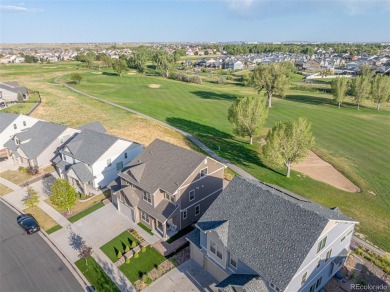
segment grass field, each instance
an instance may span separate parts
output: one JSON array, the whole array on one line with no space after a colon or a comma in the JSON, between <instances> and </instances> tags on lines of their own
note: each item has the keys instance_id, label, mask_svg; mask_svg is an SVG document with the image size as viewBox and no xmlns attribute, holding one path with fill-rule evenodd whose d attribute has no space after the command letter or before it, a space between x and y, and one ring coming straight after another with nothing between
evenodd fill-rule
<instances>
[{"instance_id":1,"label":"grass field","mask_svg":"<svg viewBox=\"0 0 390 292\"><path fill-rule=\"evenodd\" d=\"M104 206L103 202L99 202L80 212L75 215L68 218L69 221L73 223L90 214L91 213Z\"/></svg>"},{"instance_id":2,"label":"grass field","mask_svg":"<svg viewBox=\"0 0 390 292\"><path fill-rule=\"evenodd\" d=\"M130 249L132 244L135 241L138 246L139 242L139 241L127 231L125 231L104 245L100 248L110 259L114 264L118 259L117 255L119 250L122 254L126 254L125 253L126 246L129 246Z\"/></svg>"},{"instance_id":3,"label":"grass field","mask_svg":"<svg viewBox=\"0 0 390 292\"><path fill-rule=\"evenodd\" d=\"M76 261L75 264L92 285L95 291L114 292L118 292L120 291L117 287L112 281L109 277L99 265L92 257L88 257L87 262L83 259Z\"/></svg>"},{"instance_id":4,"label":"grass field","mask_svg":"<svg viewBox=\"0 0 390 292\"><path fill-rule=\"evenodd\" d=\"M142 112L185 130L193 134L214 150L262 180L279 185L329 207L339 206L344 212L360 222L359 231L368 235L368 239L386 250L390 250L390 228L388 223L390 219L390 183L388 167L390 160L389 151L390 139L389 130L390 116L388 103L383 106L384 110L378 112L373 109L373 104L366 101L358 112L353 105L348 104L339 110L332 102L330 94L291 90L285 99L274 98L273 105L266 126L271 127L276 121L305 116L312 122L314 133L317 139L315 152L331 163L361 188L364 192L357 194L347 193L294 172L289 180L284 175L284 169L271 169L262 157L259 143L251 146L246 143L246 139L238 139L232 135L231 127L227 120L227 110L231 102L238 96L257 95L254 90L241 86L208 84L198 85L185 83L154 77L146 77L139 74L119 77L111 72L103 74L92 74L83 69L79 69L84 78L78 88L94 95ZM89 99L53 83L54 77L77 70L74 64L69 63L46 65L28 65L0 66L0 73L8 80L15 79L39 90L44 102L33 115L40 118L73 126L99 119L111 133L147 144L156 137L168 140L176 144L189 146L187 142L178 134L121 110ZM160 89L149 89L148 84L161 84ZM293 76L295 81L299 81L299 76ZM66 75L62 80L67 81Z\"/></svg>"},{"instance_id":5,"label":"grass field","mask_svg":"<svg viewBox=\"0 0 390 292\"><path fill-rule=\"evenodd\" d=\"M301 116L307 117L313 123L313 131L317 139L316 152L325 159L333 164L364 191L360 194L350 194L296 173L290 179L284 178L284 169L272 169L267 166L266 162L261 156L260 145L249 146L244 139L238 139L232 135L231 127L227 119L227 109L236 96L257 95L254 90L240 86L207 84L199 85L185 83L154 77L145 77L141 75L118 77L109 73L100 75L84 73L84 80L77 88L92 94L145 113L191 133L224 157L237 164L261 180L279 185L305 196L329 207L339 206L344 212L360 222L359 231L369 235L370 240L390 251L390 232L387 223L390 218L389 212L390 208L388 166L390 162L390 156L386 155L390 141L386 127L390 122L389 110L378 111L366 106L358 112L354 106L348 104L339 110L333 103L329 94L300 91L290 91L285 99L274 98L273 105L266 126L271 127L276 121L292 119ZM149 89L147 84L161 84L159 89Z\"/></svg>"},{"instance_id":6,"label":"grass field","mask_svg":"<svg viewBox=\"0 0 390 292\"><path fill-rule=\"evenodd\" d=\"M46 231L48 231L54 227L57 226L57 222L48 215L48 214L38 207L35 207L34 209L30 207L22 211L27 214L31 214L37 221L42 229Z\"/></svg>"}]
</instances>

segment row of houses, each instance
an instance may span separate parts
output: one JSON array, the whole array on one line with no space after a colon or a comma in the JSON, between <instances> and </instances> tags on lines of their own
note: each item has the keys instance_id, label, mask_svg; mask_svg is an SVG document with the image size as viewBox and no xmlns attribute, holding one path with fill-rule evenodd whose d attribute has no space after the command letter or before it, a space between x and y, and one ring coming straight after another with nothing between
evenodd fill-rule
<instances>
[{"instance_id":1,"label":"row of houses","mask_svg":"<svg viewBox=\"0 0 390 292\"><path fill-rule=\"evenodd\" d=\"M112 195L112 202L121 213L135 223L141 222L164 240L191 225L196 228L188 235L191 258L201 266L217 280L216 291L320 291L345 262L356 222L341 213L338 208L328 209L281 188L236 177L230 182L224 182L224 165L203 154L180 147L157 139L144 149L140 144L109 135L98 121L75 129L20 115L0 114L0 140L7 153L17 163L41 166L53 163L60 175L72 181L76 180L75 187L85 191L89 188L101 188L107 185Z\"/></svg>"},{"instance_id":2,"label":"row of houses","mask_svg":"<svg viewBox=\"0 0 390 292\"><path fill-rule=\"evenodd\" d=\"M189 66L202 67L210 69L220 69L235 70L252 69L259 64L267 64L277 62L292 62L299 70L306 71L313 71L329 69L331 70L338 69L342 69L352 74L359 74L361 65L368 65L375 71L379 73L387 73L390 68L390 55L372 56L355 56L351 57L349 54L316 54L310 55L286 53L264 53L260 54L253 54L232 56L228 55L223 55L211 58L202 58L195 61L187 60L183 62L183 66Z\"/></svg>"}]
</instances>

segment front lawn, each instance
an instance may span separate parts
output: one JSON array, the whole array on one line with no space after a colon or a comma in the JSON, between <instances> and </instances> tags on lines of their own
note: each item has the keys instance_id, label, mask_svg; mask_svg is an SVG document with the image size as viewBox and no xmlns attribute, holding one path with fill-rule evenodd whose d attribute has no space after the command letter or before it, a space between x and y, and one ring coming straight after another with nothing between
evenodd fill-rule
<instances>
[{"instance_id":1,"label":"front lawn","mask_svg":"<svg viewBox=\"0 0 390 292\"><path fill-rule=\"evenodd\" d=\"M73 223L90 214L91 213L104 206L104 203L100 202L88 208L83 211L80 212L75 215L72 216L68 218L69 221Z\"/></svg>"},{"instance_id":2,"label":"front lawn","mask_svg":"<svg viewBox=\"0 0 390 292\"><path fill-rule=\"evenodd\" d=\"M108 276L92 257L88 257L87 262L83 259L76 261L75 264L78 268L88 280L96 291L110 291L121 292Z\"/></svg>"},{"instance_id":3,"label":"front lawn","mask_svg":"<svg viewBox=\"0 0 390 292\"><path fill-rule=\"evenodd\" d=\"M21 185L27 181L44 174L49 173L54 171L54 168L51 166L50 166L40 169L39 168L39 173L35 175L31 175L25 172L17 170L7 170L1 173L0 172L0 177L1 177L17 185Z\"/></svg>"},{"instance_id":4,"label":"front lawn","mask_svg":"<svg viewBox=\"0 0 390 292\"><path fill-rule=\"evenodd\" d=\"M135 241L137 245L140 243L135 237L133 237L127 230L122 233L101 247L101 249L110 259L114 264L118 259L117 256L119 250L123 255L125 252L126 245L127 245L131 248L132 243Z\"/></svg>"},{"instance_id":5,"label":"front lawn","mask_svg":"<svg viewBox=\"0 0 390 292\"><path fill-rule=\"evenodd\" d=\"M61 229L62 227L62 226L58 224L53 227L47 230L46 231L47 234L51 234Z\"/></svg>"},{"instance_id":6,"label":"front lawn","mask_svg":"<svg viewBox=\"0 0 390 292\"><path fill-rule=\"evenodd\" d=\"M39 207L35 207L33 210L30 206L30 208L24 209L23 212L27 214L31 214L36 220L39 224L42 229L46 231L47 231L56 226L57 224L57 222L41 209Z\"/></svg>"},{"instance_id":7,"label":"front lawn","mask_svg":"<svg viewBox=\"0 0 390 292\"><path fill-rule=\"evenodd\" d=\"M4 185L2 184L0 184L0 196L10 193L12 190Z\"/></svg>"},{"instance_id":8,"label":"front lawn","mask_svg":"<svg viewBox=\"0 0 390 292\"><path fill-rule=\"evenodd\" d=\"M130 259L130 263L124 263L120 268L123 274L134 284L138 279L142 277L142 275L146 274L156 267L161 263L167 259L162 256L159 252L152 247L148 246L145 252L139 252L139 257L137 258L133 257Z\"/></svg>"},{"instance_id":9,"label":"front lawn","mask_svg":"<svg viewBox=\"0 0 390 292\"><path fill-rule=\"evenodd\" d=\"M153 235L153 233L150 228L149 228L140 222L137 224L139 226L148 233L148 234Z\"/></svg>"}]
</instances>

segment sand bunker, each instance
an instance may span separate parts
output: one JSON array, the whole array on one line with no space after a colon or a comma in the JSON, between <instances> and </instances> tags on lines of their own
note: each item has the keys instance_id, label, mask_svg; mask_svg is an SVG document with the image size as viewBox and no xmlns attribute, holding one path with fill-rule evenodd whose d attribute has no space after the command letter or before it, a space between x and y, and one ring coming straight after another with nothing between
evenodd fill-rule
<instances>
[{"instance_id":1,"label":"sand bunker","mask_svg":"<svg viewBox=\"0 0 390 292\"><path fill-rule=\"evenodd\" d=\"M151 88L160 88L160 84L149 84L148 87Z\"/></svg>"},{"instance_id":2,"label":"sand bunker","mask_svg":"<svg viewBox=\"0 0 390 292\"><path fill-rule=\"evenodd\" d=\"M292 164L292 169L300 172L314 179L328 184L345 191L353 193L360 192L361 190L330 164L319 157L314 152L310 151L308 157L303 161L297 164Z\"/></svg>"},{"instance_id":3,"label":"sand bunker","mask_svg":"<svg viewBox=\"0 0 390 292\"><path fill-rule=\"evenodd\" d=\"M102 72L91 72L89 73L96 74L102 74Z\"/></svg>"},{"instance_id":4,"label":"sand bunker","mask_svg":"<svg viewBox=\"0 0 390 292\"><path fill-rule=\"evenodd\" d=\"M131 71L126 74L130 75L134 75L138 72L134 71Z\"/></svg>"}]
</instances>

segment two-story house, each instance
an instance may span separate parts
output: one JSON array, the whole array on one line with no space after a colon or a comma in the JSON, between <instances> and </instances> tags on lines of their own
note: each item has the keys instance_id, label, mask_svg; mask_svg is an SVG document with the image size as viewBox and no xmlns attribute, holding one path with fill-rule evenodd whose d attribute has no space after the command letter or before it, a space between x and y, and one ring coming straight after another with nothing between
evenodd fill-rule
<instances>
[{"instance_id":1,"label":"two-story house","mask_svg":"<svg viewBox=\"0 0 390 292\"><path fill-rule=\"evenodd\" d=\"M16 134L29 128L33 126L36 122L40 121L38 119L28 116L18 114L8 113L0 113L0 151L4 150L4 144Z\"/></svg>"},{"instance_id":2,"label":"two-story house","mask_svg":"<svg viewBox=\"0 0 390 292\"><path fill-rule=\"evenodd\" d=\"M7 148L8 156L11 157L16 165L27 167L36 167L41 168L50 165L52 159L65 142L73 136L78 131L66 126L43 121L38 121L31 127L23 131L16 134L3 145Z\"/></svg>"},{"instance_id":3,"label":"two-story house","mask_svg":"<svg viewBox=\"0 0 390 292\"><path fill-rule=\"evenodd\" d=\"M53 160L55 166L61 178L65 178L81 193L89 194L105 187L110 183L117 178L118 172L137 155L143 150L143 146L137 143L119 138L105 133L106 131L100 123L95 122L90 124L79 127L80 132L68 142L64 146Z\"/></svg>"},{"instance_id":4,"label":"two-story house","mask_svg":"<svg viewBox=\"0 0 390 292\"><path fill-rule=\"evenodd\" d=\"M136 223L140 222L147 226L162 238L166 239L182 229L197 221L221 192L223 187L224 165L211 158L199 153L156 139L144 151L130 162L119 175L120 179L110 185L112 192L112 201L118 209Z\"/></svg>"},{"instance_id":5,"label":"two-story house","mask_svg":"<svg viewBox=\"0 0 390 292\"><path fill-rule=\"evenodd\" d=\"M203 215L196 224L196 229L189 235L191 258L206 270L219 282L214 288L218 291L302 291L313 292L318 291L326 284L345 262L356 222L341 213L337 208L332 210L312 202L288 191L257 182L250 182L236 176Z\"/></svg>"}]
</instances>

